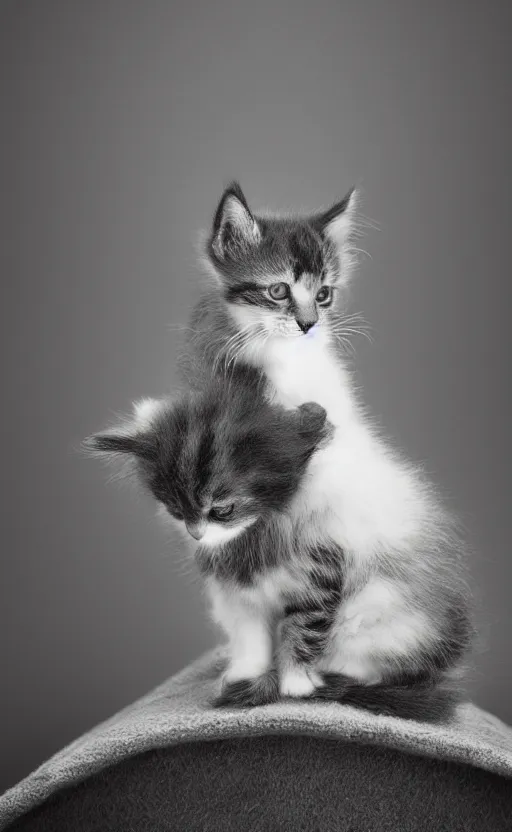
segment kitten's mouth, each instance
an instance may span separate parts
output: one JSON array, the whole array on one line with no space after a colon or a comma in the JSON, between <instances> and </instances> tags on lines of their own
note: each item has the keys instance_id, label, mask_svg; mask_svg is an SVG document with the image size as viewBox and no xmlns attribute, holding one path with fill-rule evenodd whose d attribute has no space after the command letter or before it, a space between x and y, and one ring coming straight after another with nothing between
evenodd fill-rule
<instances>
[{"instance_id":1,"label":"kitten's mouth","mask_svg":"<svg viewBox=\"0 0 512 832\"><path fill-rule=\"evenodd\" d=\"M313 327L308 330L301 333L299 337L309 340L314 339L317 333L317 327Z\"/></svg>"}]
</instances>

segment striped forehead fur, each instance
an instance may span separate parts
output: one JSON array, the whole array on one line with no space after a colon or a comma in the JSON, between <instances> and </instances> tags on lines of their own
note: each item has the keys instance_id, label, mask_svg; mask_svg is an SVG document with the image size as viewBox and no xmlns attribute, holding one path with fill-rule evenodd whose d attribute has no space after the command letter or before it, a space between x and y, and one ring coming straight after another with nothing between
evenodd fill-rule
<instances>
[{"instance_id":1,"label":"striped forehead fur","mask_svg":"<svg viewBox=\"0 0 512 832\"><path fill-rule=\"evenodd\" d=\"M173 469L175 482L175 494L184 502L199 503L206 493L212 494L218 499L226 498L232 493L247 490L261 509L279 508L292 496L298 485L298 479L312 453L324 434L323 426L308 431L301 427L297 413L269 405L263 396L259 396L239 378L235 383L225 384L222 379L217 380L204 393L188 396L169 411L159 411L151 429L158 452L158 465L153 475L169 489L167 470Z\"/></svg>"},{"instance_id":2,"label":"striped forehead fur","mask_svg":"<svg viewBox=\"0 0 512 832\"><path fill-rule=\"evenodd\" d=\"M257 371L245 368L235 371L229 379L213 379L202 393L188 393L176 401L145 401L136 407L137 418L131 429L126 425L119 431L93 437L90 447L95 451L130 454L136 458L139 477L157 500L165 505L173 516L195 524L212 504L230 500L236 503L238 520L283 510L296 491L311 455L329 434L324 410L311 403L292 411L270 404L259 389Z\"/></svg>"},{"instance_id":3,"label":"striped forehead fur","mask_svg":"<svg viewBox=\"0 0 512 832\"><path fill-rule=\"evenodd\" d=\"M214 269L229 283L246 282L248 278L259 279L289 274L297 281L304 275L312 275L322 283L329 275L332 279L341 277L344 255L353 225L353 206L356 195L352 189L346 198L322 214L300 217L271 216L252 213L238 184L234 183L225 191L215 214L212 231L206 245L207 256ZM237 203L239 209L237 213L227 207ZM339 217L343 215L345 219L345 233L339 231L344 226ZM338 229L338 234L330 233L336 225Z\"/></svg>"}]
</instances>

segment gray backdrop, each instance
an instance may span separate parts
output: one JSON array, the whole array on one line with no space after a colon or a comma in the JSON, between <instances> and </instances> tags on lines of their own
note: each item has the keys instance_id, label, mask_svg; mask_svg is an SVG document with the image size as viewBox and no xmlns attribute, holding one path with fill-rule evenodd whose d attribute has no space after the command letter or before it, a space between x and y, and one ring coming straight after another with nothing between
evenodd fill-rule
<instances>
[{"instance_id":1,"label":"gray backdrop","mask_svg":"<svg viewBox=\"0 0 512 832\"><path fill-rule=\"evenodd\" d=\"M151 502L106 483L105 469L75 453L77 441L128 408L133 397L165 392L173 383L178 334L168 326L185 322L200 289L194 249L196 229L207 226L223 186L236 175L254 206L281 209L317 208L339 198L354 181L364 188L364 213L381 224L362 243L373 257L364 259L354 282L352 310L363 310L373 327L375 343L358 342L358 372L367 401L393 438L414 458L424 461L466 523L475 551L472 568L482 601L485 644L478 657L473 689L477 702L512 722L509 582L512 576L510 556L510 221L511 75L509 2L387 0L256 2L144 0L3 0L0 5L1 156L0 160L2 316L2 469L4 485L1 596L2 683L1 687L2 787L12 783L65 743L164 679L215 642L217 636L207 621L197 580L155 522Z\"/></svg>"}]
</instances>

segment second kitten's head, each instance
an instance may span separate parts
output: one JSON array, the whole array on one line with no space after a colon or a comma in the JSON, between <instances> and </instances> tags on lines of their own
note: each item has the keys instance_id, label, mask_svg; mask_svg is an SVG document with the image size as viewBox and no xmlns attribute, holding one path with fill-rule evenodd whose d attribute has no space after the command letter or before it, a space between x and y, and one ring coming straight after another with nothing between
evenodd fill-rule
<instances>
[{"instance_id":1,"label":"second kitten's head","mask_svg":"<svg viewBox=\"0 0 512 832\"><path fill-rule=\"evenodd\" d=\"M188 394L175 403L165 400L145 400L136 406L134 420L121 428L92 436L85 444L90 451L112 455L129 455L135 461L138 478L175 521L204 545L221 545L240 534L259 519L273 512L285 510L298 488L310 458L329 432L325 410L312 402L292 411L270 404L253 388L217 381L201 394Z\"/></svg>"},{"instance_id":2,"label":"second kitten's head","mask_svg":"<svg viewBox=\"0 0 512 832\"><path fill-rule=\"evenodd\" d=\"M206 251L208 264L217 277L232 316L241 330L258 332L264 335L301 336L328 324L331 310L337 292L345 283L351 260L351 238L354 232L356 193L354 188L339 202L326 211L304 217L273 217L257 215L252 212L238 183L234 183L225 190L216 212Z\"/></svg>"}]
</instances>

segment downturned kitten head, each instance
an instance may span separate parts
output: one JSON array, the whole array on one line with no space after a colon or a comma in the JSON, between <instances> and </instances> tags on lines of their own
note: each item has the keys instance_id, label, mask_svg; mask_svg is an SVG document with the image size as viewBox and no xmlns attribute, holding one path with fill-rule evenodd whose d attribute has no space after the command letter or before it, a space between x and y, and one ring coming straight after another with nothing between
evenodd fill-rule
<instances>
[{"instance_id":1,"label":"downturned kitten head","mask_svg":"<svg viewBox=\"0 0 512 832\"><path fill-rule=\"evenodd\" d=\"M219 545L238 535L255 522L275 511L284 511L298 488L312 454L329 434L325 410L312 402L291 411L270 404L251 386L217 380L203 393L186 395L177 402L146 400L136 406L134 420L118 429L92 436L85 444L90 452L114 455L128 455L135 461L138 478L177 523L203 544Z\"/></svg>"},{"instance_id":2,"label":"downturned kitten head","mask_svg":"<svg viewBox=\"0 0 512 832\"><path fill-rule=\"evenodd\" d=\"M318 325L328 322L335 296L346 280L349 269L356 199L356 190L350 190L344 198L326 211L313 216L293 218L257 216L252 212L238 183L234 183L225 190L216 212L207 246L208 260L220 282L225 299L238 326L246 331L257 330L266 335L302 336Z\"/></svg>"}]
</instances>

